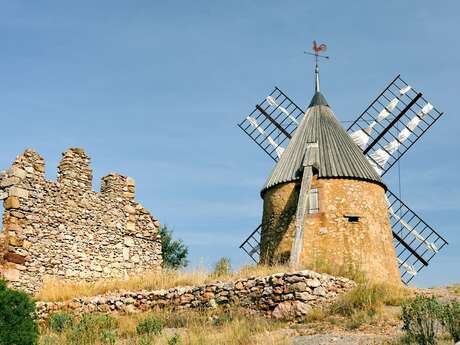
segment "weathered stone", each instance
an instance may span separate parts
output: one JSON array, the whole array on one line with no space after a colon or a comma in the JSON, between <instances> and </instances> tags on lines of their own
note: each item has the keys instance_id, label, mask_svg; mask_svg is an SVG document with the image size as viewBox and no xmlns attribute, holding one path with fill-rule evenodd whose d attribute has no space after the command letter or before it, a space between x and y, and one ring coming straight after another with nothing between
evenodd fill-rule
<instances>
[{"instance_id":1,"label":"weathered stone","mask_svg":"<svg viewBox=\"0 0 460 345\"><path fill-rule=\"evenodd\" d=\"M4 203L4 207L6 210L11 209L17 209L20 207L20 203L18 198L13 196L11 196L6 199L5 199Z\"/></svg>"},{"instance_id":2,"label":"weathered stone","mask_svg":"<svg viewBox=\"0 0 460 345\"><path fill-rule=\"evenodd\" d=\"M29 196L29 192L25 189L18 187L10 187L8 190L8 194L13 197L28 198Z\"/></svg>"},{"instance_id":3,"label":"weathered stone","mask_svg":"<svg viewBox=\"0 0 460 345\"><path fill-rule=\"evenodd\" d=\"M313 294L319 296L324 296L322 297L326 296L326 289L325 291L324 287L320 286L318 287L313 290Z\"/></svg>"},{"instance_id":4,"label":"weathered stone","mask_svg":"<svg viewBox=\"0 0 460 345\"><path fill-rule=\"evenodd\" d=\"M9 245L17 247L21 247L23 244L23 240L18 238L14 236L9 236L8 241L9 239Z\"/></svg>"},{"instance_id":5,"label":"weathered stone","mask_svg":"<svg viewBox=\"0 0 460 345\"><path fill-rule=\"evenodd\" d=\"M7 252L4 256L4 258L6 261L22 265L24 265L25 261L25 256L18 254L10 252Z\"/></svg>"},{"instance_id":6,"label":"weathered stone","mask_svg":"<svg viewBox=\"0 0 460 345\"><path fill-rule=\"evenodd\" d=\"M132 237L126 237L125 236L124 241L125 246L132 247L135 245L134 240Z\"/></svg>"},{"instance_id":7,"label":"weathered stone","mask_svg":"<svg viewBox=\"0 0 460 345\"><path fill-rule=\"evenodd\" d=\"M136 209L130 205L126 205L124 208L124 211L129 214L134 214L136 213Z\"/></svg>"},{"instance_id":8,"label":"weathered stone","mask_svg":"<svg viewBox=\"0 0 460 345\"><path fill-rule=\"evenodd\" d=\"M295 292L295 299L297 299L303 301L310 301L316 299L317 297L308 292Z\"/></svg>"},{"instance_id":9,"label":"weathered stone","mask_svg":"<svg viewBox=\"0 0 460 345\"><path fill-rule=\"evenodd\" d=\"M288 302L283 302L277 305L272 314L273 317L277 319L284 319L289 320L301 316L308 314L312 308L307 304L303 302L297 301L286 301Z\"/></svg>"},{"instance_id":10,"label":"weathered stone","mask_svg":"<svg viewBox=\"0 0 460 345\"><path fill-rule=\"evenodd\" d=\"M26 177L26 171L17 167L13 167L9 169L8 168L7 174L10 176L17 177L20 179L22 179Z\"/></svg>"},{"instance_id":11,"label":"weathered stone","mask_svg":"<svg viewBox=\"0 0 460 345\"><path fill-rule=\"evenodd\" d=\"M24 249L30 249L32 246L32 242L28 241L29 240L24 240L22 245Z\"/></svg>"},{"instance_id":12,"label":"weathered stone","mask_svg":"<svg viewBox=\"0 0 460 345\"><path fill-rule=\"evenodd\" d=\"M307 285L310 287L315 288L319 286L320 286L320 282L319 280L315 278L316 279L310 279L306 281Z\"/></svg>"},{"instance_id":13,"label":"weathered stone","mask_svg":"<svg viewBox=\"0 0 460 345\"><path fill-rule=\"evenodd\" d=\"M8 281L15 282L19 281L20 279L20 271L16 269L11 268L9 269L0 270L1 275Z\"/></svg>"},{"instance_id":14,"label":"weathered stone","mask_svg":"<svg viewBox=\"0 0 460 345\"><path fill-rule=\"evenodd\" d=\"M129 261L130 253L130 249L128 247L124 247L123 250L123 260L127 261L128 259Z\"/></svg>"},{"instance_id":15,"label":"weathered stone","mask_svg":"<svg viewBox=\"0 0 460 345\"><path fill-rule=\"evenodd\" d=\"M289 290L290 291L305 291L307 287L306 283L302 282L297 282L290 285Z\"/></svg>"},{"instance_id":16,"label":"weathered stone","mask_svg":"<svg viewBox=\"0 0 460 345\"><path fill-rule=\"evenodd\" d=\"M16 184L20 182L20 178L18 177L8 177L10 178L5 178L0 180L0 188L3 188L11 186Z\"/></svg>"}]
</instances>

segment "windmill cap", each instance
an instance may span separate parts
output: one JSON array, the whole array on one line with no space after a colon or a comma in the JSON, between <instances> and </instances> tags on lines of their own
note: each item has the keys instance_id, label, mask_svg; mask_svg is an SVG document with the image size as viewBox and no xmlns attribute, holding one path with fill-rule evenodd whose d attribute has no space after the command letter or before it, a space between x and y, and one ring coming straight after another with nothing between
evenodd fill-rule
<instances>
[{"instance_id":1,"label":"windmill cap","mask_svg":"<svg viewBox=\"0 0 460 345\"><path fill-rule=\"evenodd\" d=\"M262 198L265 191L279 184L299 180L299 174L309 143L317 142L319 155L318 178L339 178L361 180L378 184L386 189L384 182L371 165L361 150L353 141L347 132L338 121L323 95L318 91L316 91L310 104L287 146L265 183L261 192Z\"/></svg>"},{"instance_id":2,"label":"windmill cap","mask_svg":"<svg viewBox=\"0 0 460 345\"><path fill-rule=\"evenodd\" d=\"M321 105L330 107L329 106L329 105L321 92L317 91L313 96L310 103L308 107L310 108L311 107Z\"/></svg>"}]
</instances>

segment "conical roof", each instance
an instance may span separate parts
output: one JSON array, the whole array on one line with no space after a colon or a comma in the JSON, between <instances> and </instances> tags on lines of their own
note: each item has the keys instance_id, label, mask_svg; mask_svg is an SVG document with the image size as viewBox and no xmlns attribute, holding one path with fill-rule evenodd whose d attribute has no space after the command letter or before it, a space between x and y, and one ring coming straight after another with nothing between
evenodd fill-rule
<instances>
[{"instance_id":1,"label":"conical roof","mask_svg":"<svg viewBox=\"0 0 460 345\"><path fill-rule=\"evenodd\" d=\"M287 147L272 171L261 191L261 195L268 189L279 184L300 179L299 173L307 147L308 143L318 142L319 160L318 178L348 178L368 181L379 184L386 188L381 178L369 163L359 147L355 144L346 131L338 121L323 95L318 90L314 95L304 117L295 132Z\"/></svg>"}]
</instances>

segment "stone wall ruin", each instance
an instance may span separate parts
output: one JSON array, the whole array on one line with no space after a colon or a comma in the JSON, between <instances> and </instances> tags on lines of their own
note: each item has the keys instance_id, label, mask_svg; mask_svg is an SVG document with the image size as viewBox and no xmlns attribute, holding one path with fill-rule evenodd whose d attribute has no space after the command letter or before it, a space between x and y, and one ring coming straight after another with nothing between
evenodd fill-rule
<instances>
[{"instance_id":1,"label":"stone wall ruin","mask_svg":"<svg viewBox=\"0 0 460 345\"><path fill-rule=\"evenodd\" d=\"M0 198L4 204L3 230L0 234L0 273L14 286L35 294L39 290L46 276L71 280L82 280L91 281L101 278L118 277L147 270L161 270L161 240L159 234L159 222L151 213L135 200L135 184L132 178L113 173L102 178L100 192L92 191L92 170L90 166L90 159L82 149L72 148L65 151L58 167L58 177L56 182L47 180L45 176L45 162L35 150L28 149L16 158L11 168L0 173Z\"/></svg>"}]
</instances>

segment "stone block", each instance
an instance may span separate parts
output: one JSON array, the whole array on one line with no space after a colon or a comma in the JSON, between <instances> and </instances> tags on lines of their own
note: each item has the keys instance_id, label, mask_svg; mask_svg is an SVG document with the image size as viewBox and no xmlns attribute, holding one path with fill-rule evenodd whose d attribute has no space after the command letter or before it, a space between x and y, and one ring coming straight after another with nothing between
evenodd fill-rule
<instances>
[{"instance_id":1,"label":"stone block","mask_svg":"<svg viewBox=\"0 0 460 345\"><path fill-rule=\"evenodd\" d=\"M4 208L8 210L9 209L17 209L20 207L20 203L18 198L13 196L9 196L8 198L4 200Z\"/></svg>"},{"instance_id":2,"label":"stone block","mask_svg":"<svg viewBox=\"0 0 460 345\"><path fill-rule=\"evenodd\" d=\"M0 188L4 188L7 187L12 186L20 182L20 178L16 177L8 177L10 178L5 178L0 181Z\"/></svg>"},{"instance_id":3,"label":"stone block","mask_svg":"<svg viewBox=\"0 0 460 345\"><path fill-rule=\"evenodd\" d=\"M126 225L126 229L129 231L135 231L136 229L135 223L131 222L127 222Z\"/></svg>"},{"instance_id":4,"label":"stone block","mask_svg":"<svg viewBox=\"0 0 460 345\"><path fill-rule=\"evenodd\" d=\"M138 254L136 254L131 257L131 261L134 263L138 263L140 262L140 258Z\"/></svg>"},{"instance_id":5,"label":"stone block","mask_svg":"<svg viewBox=\"0 0 460 345\"><path fill-rule=\"evenodd\" d=\"M22 179L26 177L26 171L20 168L16 167L10 167L12 168L8 169L7 174L10 176L17 177L20 179Z\"/></svg>"},{"instance_id":6,"label":"stone block","mask_svg":"<svg viewBox=\"0 0 460 345\"><path fill-rule=\"evenodd\" d=\"M7 225L7 230L9 231L13 231L18 232L16 231L21 231L22 227L17 224L13 223L11 223Z\"/></svg>"},{"instance_id":7,"label":"stone block","mask_svg":"<svg viewBox=\"0 0 460 345\"><path fill-rule=\"evenodd\" d=\"M135 197L135 194L130 192L123 192L123 195L125 198L132 199Z\"/></svg>"},{"instance_id":8,"label":"stone block","mask_svg":"<svg viewBox=\"0 0 460 345\"><path fill-rule=\"evenodd\" d=\"M126 237L125 236L124 241L125 246L129 247L133 247L135 245L134 240L132 237Z\"/></svg>"},{"instance_id":9,"label":"stone block","mask_svg":"<svg viewBox=\"0 0 460 345\"><path fill-rule=\"evenodd\" d=\"M124 211L129 214L135 214L136 212L135 208L130 205L126 205L124 208Z\"/></svg>"},{"instance_id":10,"label":"stone block","mask_svg":"<svg viewBox=\"0 0 460 345\"><path fill-rule=\"evenodd\" d=\"M25 189L17 187L10 187L8 190L8 192L9 196L25 198L28 198L29 196L29 192Z\"/></svg>"},{"instance_id":11,"label":"stone block","mask_svg":"<svg viewBox=\"0 0 460 345\"><path fill-rule=\"evenodd\" d=\"M20 272L18 269L14 268L9 268L1 270L0 271L1 275L8 281L14 282L19 281L20 277Z\"/></svg>"},{"instance_id":12,"label":"stone block","mask_svg":"<svg viewBox=\"0 0 460 345\"><path fill-rule=\"evenodd\" d=\"M9 236L9 245L16 247L22 247L23 243L23 240L16 237Z\"/></svg>"},{"instance_id":13,"label":"stone block","mask_svg":"<svg viewBox=\"0 0 460 345\"><path fill-rule=\"evenodd\" d=\"M4 255L4 259L9 262L15 263L20 265L24 265L26 257L16 253L8 252Z\"/></svg>"},{"instance_id":14,"label":"stone block","mask_svg":"<svg viewBox=\"0 0 460 345\"><path fill-rule=\"evenodd\" d=\"M130 249L128 247L124 247L123 250L123 258L125 261L129 260L130 254Z\"/></svg>"},{"instance_id":15,"label":"stone block","mask_svg":"<svg viewBox=\"0 0 460 345\"><path fill-rule=\"evenodd\" d=\"M131 177L127 177L126 180L126 184L129 186L135 186L135 180Z\"/></svg>"},{"instance_id":16,"label":"stone block","mask_svg":"<svg viewBox=\"0 0 460 345\"><path fill-rule=\"evenodd\" d=\"M41 173L44 173L45 171L45 165L43 164L34 164L33 166L35 170Z\"/></svg>"}]
</instances>

